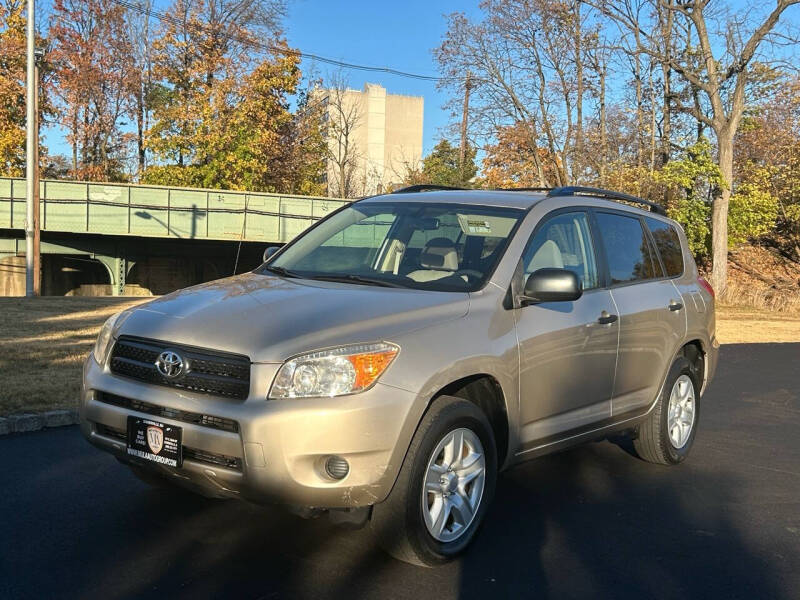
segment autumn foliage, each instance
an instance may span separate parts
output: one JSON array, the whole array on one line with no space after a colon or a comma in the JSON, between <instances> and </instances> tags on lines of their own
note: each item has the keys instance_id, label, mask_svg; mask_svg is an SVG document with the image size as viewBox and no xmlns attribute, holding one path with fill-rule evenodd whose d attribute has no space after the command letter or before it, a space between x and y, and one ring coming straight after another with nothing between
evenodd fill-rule
<instances>
[{"instance_id":1,"label":"autumn foliage","mask_svg":"<svg viewBox=\"0 0 800 600\"><path fill-rule=\"evenodd\" d=\"M142 0L133 8L112 0L53 0L45 40L39 40L48 50L44 66L42 108L47 121L64 129L72 156L52 161L71 178L100 181L138 181L171 185L308 193L323 193L324 149L320 112L308 109L298 57L283 40L279 25L284 9L282 0L175 0L161 13L154 11L151 0ZM0 174L23 175L25 151L25 17L23 0L0 0ZM295 110L291 110L290 99L295 97ZM52 94L54 107L47 102Z\"/></svg>"}]
</instances>

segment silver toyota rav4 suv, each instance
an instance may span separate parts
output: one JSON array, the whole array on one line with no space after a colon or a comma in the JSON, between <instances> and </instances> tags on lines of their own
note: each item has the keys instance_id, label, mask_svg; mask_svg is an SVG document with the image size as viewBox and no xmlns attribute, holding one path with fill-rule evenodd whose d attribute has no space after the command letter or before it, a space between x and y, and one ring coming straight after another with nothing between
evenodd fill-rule
<instances>
[{"instance_id":1,"label":"silver toyota rav4 suv","mask_svg":"<svg viewBox=\"0 0 800 600\"><path fill-rule=\"evenodd\" d=\"M587 440L628 435L642 460L673 466L687 457L697 431L700 399L714 373L718 354L712 289L699 275L681 228L657 206L631 196L587 188L562 188L549 191L459 191L415 187L356 201L329 215L265 260L254 272L184 289L117 314L106 322L84 368L80 410L83 433L91 443L111 453L149 483L177 483L206 495L286 504L310 514L328 511L333 519L371 527L379 543L394 556L409 562L432 566L450 559L469 545L489 507L500 469Z\"/></svg>"}]
</instances>

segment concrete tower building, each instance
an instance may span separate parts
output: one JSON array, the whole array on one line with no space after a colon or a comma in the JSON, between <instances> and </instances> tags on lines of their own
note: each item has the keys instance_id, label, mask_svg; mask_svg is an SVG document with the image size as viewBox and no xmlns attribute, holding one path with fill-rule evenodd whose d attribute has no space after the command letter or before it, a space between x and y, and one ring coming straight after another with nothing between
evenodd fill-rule
<instances>
[{"instance_id":1,"label":"concrete tower building","mask_svg":"<svg viewBox=\"0 0 800 600\"><path fill-rule=\"evenodd\" d=\"M377 193L403 181L409 170L419 168L422 156L423 120L423 97L388 94L383 86L367 83L361 91L350 89L331 89L320 92L327 107L329 156L327 170L328 190L330 196L356 196Z\"/></svg>"}]
</instances>

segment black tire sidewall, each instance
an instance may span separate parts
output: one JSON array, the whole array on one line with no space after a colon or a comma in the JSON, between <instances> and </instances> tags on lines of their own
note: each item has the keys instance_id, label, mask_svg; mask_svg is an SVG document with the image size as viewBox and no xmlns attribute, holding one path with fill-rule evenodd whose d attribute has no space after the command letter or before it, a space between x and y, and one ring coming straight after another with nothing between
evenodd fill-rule
<instances>
[{"instance_id":1,"label":"black tire sidewall","mask_svg":"<svg viewBox=\"0 0 800 600\"><path fill-rule=\"evenodd\" d=\"M677 464L683 461L688 456L696 436L700 416L699 401L699 385L690 361L684 357L679 357L672 365L662 393L661 403L662 403L660 419L661 445L665 456L670 463ZM689 438L682 448L675 448L671 441L668 423L670 397L674 384L681 375L687 375L691 380L694 390L694 420Z\"/></svg>"},{"instance_id":2,"label":"black tire sidewall","mask_svg":"<svg viewBox=\"0 0 800 600\"><path fill-rule=\"evenodd\" d=\"M434 418L423 435L423 439L415 455L409 482L410 488L407 493L406 519L409 535L409 541L417 555L427 564L441 564L462 552L469 544L476 534L491 503L495 488L497 473L497 459L495 442L491 427L480 409L465 400L448 406ZM466 532L455 541L444 543L433 538L425 525L421 500L426 470L433 451L445 435L458 428L467 428L477 435L483 447L486 464L486 469L483 494L478 511Z\"/></svg>"}]
</instances>

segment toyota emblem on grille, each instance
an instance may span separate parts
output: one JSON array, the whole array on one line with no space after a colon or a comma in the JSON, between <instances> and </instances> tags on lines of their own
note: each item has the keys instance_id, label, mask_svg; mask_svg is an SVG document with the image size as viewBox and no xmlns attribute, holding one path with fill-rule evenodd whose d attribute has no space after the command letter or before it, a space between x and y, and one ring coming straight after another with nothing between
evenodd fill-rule
<instances>
[{"instance_id":1,"label":"toyota emblem on grille","mask_svg":"<svg viewBox=\"0 0 800 600\"><path fill-rule=\"evenodd\" d=\"M155 365L158 371L164 376L171 379L178 377L184 371L184 362L182 357L177 352L170 350L165 350L160 354L155 362Z\"/></svg>"}]
</instances>

